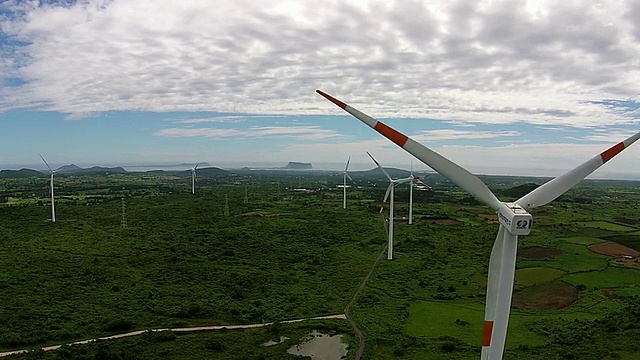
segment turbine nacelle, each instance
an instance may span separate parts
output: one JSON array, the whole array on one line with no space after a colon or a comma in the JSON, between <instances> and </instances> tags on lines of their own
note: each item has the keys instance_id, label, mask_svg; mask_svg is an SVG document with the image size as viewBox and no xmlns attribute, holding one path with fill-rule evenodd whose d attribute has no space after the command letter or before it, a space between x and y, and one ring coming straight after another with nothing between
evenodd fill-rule
<instances>
[{"instance_id":1,"label":"turbine nacelle","mask_svg":"<svg viewBox=\"0 0 640 360\"><path fill-rule=\"evenodd\" d=\"M530 233L532 225L532 216L526 210L516 203L504 203L498 210L498 217L499 221L505 228L508 232L514 235L527 235Z\"/></svg>"}]
</instances>

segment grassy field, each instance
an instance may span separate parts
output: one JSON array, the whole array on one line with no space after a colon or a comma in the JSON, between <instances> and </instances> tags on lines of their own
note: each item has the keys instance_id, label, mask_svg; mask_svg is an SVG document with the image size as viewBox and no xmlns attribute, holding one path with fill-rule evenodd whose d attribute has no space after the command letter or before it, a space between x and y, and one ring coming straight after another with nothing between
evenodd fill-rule
<instances>
[{"instance_id":1,"label":"grassy field","mask_svg":"<svg viewBox=\"0 0 640 360\"><path fill-rule=\"evenodd\" d=\"M608 230L618 232L627 232L636 230L636 228L634 227L614 223L606 221L592 221L590 222L578 222L576 226L583 226L595 228Z\"/></svg>"},{"instance_id":2,"label":"grassy field","mask_svg":"<svg viewBox=\"0 0 640 360\"><path fill-rule=\"evenodd\" d=\"M115 178L85 177L59 180L58 223L50 223L45 178L32 182L0 181L0 190L13 198L0 208L0 350L42 346L147 328L256 323L341 313L387 240L379 208L385 184L351 190L348 211L342 210L341 192L333 187L342 178L290 179L237 177L201 179L198 195L190 195L189 176L143 178L122 176ZM530 236L520 237L520 247L554 249L551 256L540 258L518 258L514 304L505 359L599 359L591 349L626 357L639 353L622 346L638 337L640 318L636 296L640 294L640 271L610 266L609 257L589 251L587 245L618 239L634 246L638 242L632 228L609 222L634 213L638 190L617 191L615 201L609 194L619 188L598 185L579 187L540 212ZM381 262L351 311L368 338L365 359L477 359L482 333L487 267L498 226L487 216L491 211L463 193L433 184L437 191L416 193L415 225L396 221L395 260ZM275 330L228 331L184 336L160 335L76 347L59 352L61 358L269 358L287 358L283 349L315 327L345 334L352 349L355 344L354 332L345 321L276 326ZM572 301L553 310L545 300L560 292L572 293ZM283 336L292 339L281 347L262 348L259 342ZM305 183L313 192L292 192L276 184ZM397 215L406 215L406 189L399 189ZM127 229L121 228L121 198L126 202ZM229 216L224 215L225 196L229 199ZM605 334L610 343L602 343L595 334ZM249 200L244 202L244 188L248 188ZM610 199L593 203L583 199Z\"/></svg>"},{"instance_id":3,"label":"grassy field","mask_svg":"<svg viewBox=\"0 0 640 360\"><path fill-rule=\"evenodd\" d=\"M516 269L515 280L518 285L527 286L548 282L556 279L560 277L566 273L561 270L556 269L547 267L534 267L532 268L528 268Z\"/></svg>"}]
</instances>

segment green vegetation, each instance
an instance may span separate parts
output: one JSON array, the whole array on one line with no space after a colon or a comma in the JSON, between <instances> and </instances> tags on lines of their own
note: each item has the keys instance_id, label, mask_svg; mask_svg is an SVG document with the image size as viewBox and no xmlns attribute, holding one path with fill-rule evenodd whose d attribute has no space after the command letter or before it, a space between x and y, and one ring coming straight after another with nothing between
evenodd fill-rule
<instances>
[{"instance_id":1,"label":"green vegetation","mask_svg":"<svg viewBox=\"0 0 640 360\"><path fill-rule=\"evenodd\" d=\"M564 274L564 271L552 268L546 267L536 267L534 268L524 268L516 270L515 278L516 284L524 286L529 286L543 283L551 281L556 279L560 277Z\"/></svg>"},{"instance_id":2,"label":"green vegetation","mask_svg":"<svg viewBox=\"0 0 640 360\"><path fill-rule=\"evenodd\" d=\"M190 195L190 174L161 174L65 175L56 179L57 223L49 222L48 178L0 179L0 350L35 348L124 332L154 328L261 323L341 313L386 242L385 223L378 212L386 181L369 178L350 190L348 211L342 210L341 174L281 175L275 173L199 176L196 196ZM588 245L611 240L630 247L640 247L636 227L640 193L636 183L586 182L534 214L535 224L531 235L520 238L520 248L526 256L518 257L515 294L505 359L595 359L635 357L640 350L631 345L640 333L640 271L611 265L609 257L589 251ZM351 311L367 338L365 359L477 359L482 334L487 266L498 226L489 210L436 175L421 177L436 190L415 193L415 225L396 220L395 260L381 262ZM26 358L208 358L233 359L248 358L287 359L286 349L313 329L345 334L351 351L358 345L353 331L344 319L277 325L271 328L177 335L168 332L65 348L54 353L31 353ZM532 179L482 177L502 197L532 187ZM408 188L398 187L396 216L406 216ZM263 348L260 343L288 336L284 344ZM123 198L126 206L126 228L121 227ZM524 184L520 190L499 192Z\"/></svg>"}]
</instances>

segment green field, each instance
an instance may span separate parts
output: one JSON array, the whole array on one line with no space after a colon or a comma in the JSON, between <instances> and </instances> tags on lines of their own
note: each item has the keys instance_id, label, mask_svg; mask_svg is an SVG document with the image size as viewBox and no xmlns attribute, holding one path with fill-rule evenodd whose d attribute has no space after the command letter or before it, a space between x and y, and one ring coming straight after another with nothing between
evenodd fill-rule
<instances>
[{"instance_id":1,"label":"green field","mask_svg":"<svg viewBox=\"0 0 640 360\"><path fill-rule=\"evenodd\" d=\"M529 286L543 283L551 281L556 279L562 276L565 272L557 269L545 267L537 267L533 268L525 268L516 270L515 279L516 283L523 286Z\"/></svg>"},{"instance_id":2,"label":"green field","mask_svg":"<svg viewBox=\"0 0 640 360\"><path fill-rule=\"evenodd\" d=\"M484 304L466 301L454 302L434 302L420 301L411 304L406 328L408 333L414 336L436 337L446 334L478 347L481 345L484 319ZM571 320L580 319L591 320L597 317L588 313L560 312L543 312L533 313L514 310L511 314L508 333L507 346L510 350L522 345L533 346L545 345L549 340L543 336L531 331L531 323L542 320L549 321L560 319Z\"/></svg>"},{"instance_id":3,"label":"green field","mask_svg":"<svg viewBox=\"0 0 640 360\"><path fill-rule=\"evenodd\" d=\"M575 285L579 284L583 284L590 288L616 288L640 285L640 271L633 269L615 267L611 267L604 270L571 274L566 275L562 279Z\"/></svg>"},{"instance_id":4,"label":"green field","mask_svg":"<svg viewBox=\"0 0 640 360\"><path fill-rule=\"evenodd\" d=\"M608 230L618 232L627 232L636 230L636 228L634 227L623 225L605 221L593 221L589 222L581 222L577 223L577 226L583 226L595 228Z\"/></svg>"},{"instance_id":5,"label":"green field","mask_svg":"<svg viewBox=\"0 0 640 360\"><path fill-rule=\"evenodd\" d=\"M150 328L250 324L341 313L387 241L383 218L378 211L387 180L365 180L362 187L351 189L348 210L342 210L342 192L334 187L342 178L330 175L280 177L261 175L199 178L197 195L190 194L189 174L145 177L137 175L60 177L57 181L57 223L49 222L47 179L0 180L1 201L0 206L0 327L0 351L37 347ZM416 224L410 226L404 221L396 221L394 261L381 261L350 311L367 338L366 359L478 359L483 320L487 269L497 227L478 216L491 210L435 177L429 178L436 191L415 193ZM596 354L617 354L623 358L640 352L624 346L640 336L639 271L609 266L609 257L589 251L586 246L611 239L635 245L636 237L609 222L632 213L640 195L636 190L614 193L625 201L580 202L587 198L607 199L619 188L599 182L574 189L545 210L530 235L520 237L520 246L558 249L564 252L541 260L517 260L515 295L519 302L512 312L506 359L601 359ZM286 348L314 328L343 333L352 350L356 345L355 332L344 320L277 326L273 329L223 331L205 334L145 336L76 347L45 355L36 353L27 358L221 358L286 358ZM552 290L552 284L563 284L573 292L573 304L559 310L524 310L542 301L534 296L543 285ZM398 187L396 216L406 216L408 190ZM282 347L262 348L259 342L284 336L291 338ZM310 192L294 192L284 183L309 187ZM123 198L126 204L127 228L121 228ZM501 180L488 186L507 186ZM230 214L225 215L225 197Z\"/></svg>"}]
</instances>

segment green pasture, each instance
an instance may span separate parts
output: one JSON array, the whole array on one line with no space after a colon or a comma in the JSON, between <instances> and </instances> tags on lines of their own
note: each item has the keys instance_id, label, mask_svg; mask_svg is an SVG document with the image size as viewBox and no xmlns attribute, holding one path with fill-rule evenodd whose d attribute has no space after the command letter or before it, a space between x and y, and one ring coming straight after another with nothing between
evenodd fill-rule
<instances>
[{"instance_id":1,"label":"green pasture","mask_svg":"<svg viewBox=\"0 0 640 360\"><path fill-rule=\"evenodd\" d=\"M575 285L582 284L587 286L587 288L618 288L632 286L636 286L640 284L640 271L633 269L618 267L610 267L603 270L568 274L562 277L563 280Z\"/></svg>"},{"instance_id":2,"label":"green pasture","mask_svg":"<svg viewBox=\"0 0 640 360\"><path fill-rule=\"evenodd\" d=\"M406 332L413 336L422 336L430 338L435 338L443 335L454 337L466 343L476 346L481 346L484 322L484 304L478 302L464 301L449 302L431 301L418 301L411 304L409 311L409 317L406 323ZM552 312L528 312L512 310L510 320L507 341L507 348L512 349L522 346L542 346L549 341L545 337L531 331L530 324L536 321L544 320L565 319L571 320L578 319L593 319L598 316L585 312L556 311Z\"/></svg>"},{"instance_id":3,"label":"green pasture","mask_svg":"<svg viewBox=\"0 0 640 360\"><path fill-rule=\"evenodd\" d=\"M564 243L556 247L566 252L557 256L553 259L533 260L519 260L517 264L518 268L545 267L557 269L568 273L572 273L586 271L602 270L608 267L608 257L590 251L586 246L573 243Z\"/></svg>"},{"instance_id":4,"label":"green pasture","mask_svg":"<svg viewBox=\"0 0 640 360\"><path fill-rule=\"evenodd\" d=\"M575 244L588 246L593 244L605 242L606 241L601 239L590 237L568 237L564 238L561 238L560 241L562 242L566 242Z\"/></svg>"},{"instance_id":5,"label":"green pasture","mask_svg":"<svg viewBox=\"0 0 640 360\"><path fill-rule=\"evenodd\" d=\"M616 232L627 232L636 230L636 228L634 227L618 224L606 221L592 221L588 222L578 222L576 225L580 227L584 226L594 228L603 229Z\"/></svg>"},{"instance_id":6,"label":"green pasture","mask_svg":"<svg viewBox=\"0 0 640 360\"><path fill-rule=\"evenodd\" d=\"M547 267L533 267L531 268L527 268L517 269L515 275L515 280L517 284L524 286L529 286L543 283L551 281L556 279L560 277L566 273L561 270L556 269Z\"/></svg>"}]
</instances>

